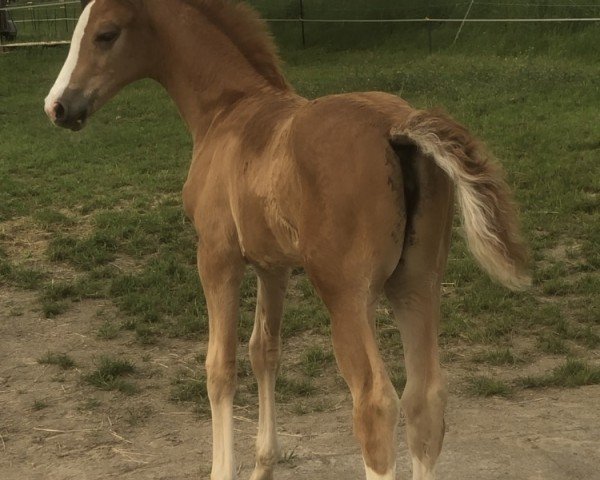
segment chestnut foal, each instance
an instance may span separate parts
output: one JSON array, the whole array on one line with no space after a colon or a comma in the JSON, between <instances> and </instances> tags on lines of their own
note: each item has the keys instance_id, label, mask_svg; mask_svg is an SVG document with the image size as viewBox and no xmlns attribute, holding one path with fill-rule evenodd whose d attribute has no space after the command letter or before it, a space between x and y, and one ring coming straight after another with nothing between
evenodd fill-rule
<instances>
[{"instance_id":1,"label":"chestnut foal","mask_svg":"<svg viewBox=\"0 0 600 480\"><path fill-rule=\"evenodd\" d=\"M510 193L499 167L465 128L443 114L416 110L399 98L382 92L330 96L310 101L296 94L282 75L275 47L263 23L250 7L221 0L97 0L85 2L65 65L46 100L45 111L55 124L79 131L88 118L125 85L147 76L162 84L176 103L194 139L193 160L183 195L185 210L198 232L198 265L209 312L210 336L206 363L213 429L212 480L235 479L233 401L236 379L236 355L239 290L246 264L253 265L259 277L255 325L250 344L250 359L259 384L259 419L256 464L251 480L270 480L279 457L276 435L274 388L280 357L280 324L290 267L302 265L329 310L336 361L353 397L354 432L361 444L367 480L394 480L396 465L396 427L401 406L406 417L414 480L431 480L444 435L445 382L440 368L437 342L441 284L448 254L455 189L470 249L489 274L511 289L528 285L525 250L520 239ZM375 305L382 291L390 298L404 344L407 383L400 402L391 383L377 346L374 318Z\"/></svg>"}]
</instances>

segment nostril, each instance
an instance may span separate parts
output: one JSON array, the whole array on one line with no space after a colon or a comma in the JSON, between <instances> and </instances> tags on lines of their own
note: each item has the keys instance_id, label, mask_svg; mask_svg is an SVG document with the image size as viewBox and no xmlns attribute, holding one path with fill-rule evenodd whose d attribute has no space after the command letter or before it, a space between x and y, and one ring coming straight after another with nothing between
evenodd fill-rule
<instances>
[{"instance_id":1,"label":"nostril","mask_svg":"<svg viewBox=\"0 0 600 480\"><path fill-rule=\"evenodd\" d=\"M66 110L63 105L59 102L56 102L53 107L53 111L55 120L60 121L65 120L66 116Z\"/></svg>"}]
</instances>

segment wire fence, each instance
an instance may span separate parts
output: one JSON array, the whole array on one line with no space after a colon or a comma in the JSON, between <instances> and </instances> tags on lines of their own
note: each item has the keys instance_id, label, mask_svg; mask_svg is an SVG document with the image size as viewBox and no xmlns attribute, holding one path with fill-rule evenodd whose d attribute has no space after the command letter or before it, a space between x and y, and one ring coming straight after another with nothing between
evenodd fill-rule
<instances>
[{"instance_id":1,"label":"wire fence","mask_svg":"<svg viewBox=\"0 0 600 480\"><path fill-rule=\"evenodd\" d=\"M38 45L45 45L64 44L68 43L79 17L81 10L81 1L76 1L27 3L23 6L18 2L9 3L5 0L0 0L0 42L6 47L28 47Z\"/></svg>"},{"instance_id":2,"label":"wire fence","mask_svg":"<svg viewBox=\"0 0 600 480\"><path fill-rule=\"evenodd\" d=\"M313 24L372 24L427 24L430 32L433 25L460 24L455 41L466 24L489 24L493 23L520 24L579 24L600 22L600 3L567 3L563 0L556 4L551 0L507 1L497 0L467 1L425 0L416 5L412 1L366 0L343 1L295 0L284 1L266 0L252 2L272 24L297 24L301 32L301 42L306 46L308 40L305 26ZM81 10L81 2L76 0L38 0L24 4L23 0L0 0L0 47L11 48L68 44Z\"/></svg>"}]
</instances>

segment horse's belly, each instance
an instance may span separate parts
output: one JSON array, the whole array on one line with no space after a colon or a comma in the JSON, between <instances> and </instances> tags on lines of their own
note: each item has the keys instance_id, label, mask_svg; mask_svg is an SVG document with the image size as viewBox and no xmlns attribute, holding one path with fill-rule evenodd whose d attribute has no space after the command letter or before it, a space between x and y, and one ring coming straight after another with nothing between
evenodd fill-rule
<instances>
[{"instance_id":1,"label":"horse's belly","mask_svg":"<svg viewBox=\"0 0 600 480\"><path fill-rule=\"evenodd\" d=\"M244 256L249 262L264 268L280 266L297 266L301 264L301 258L299 248L298 233L294 225L279 212L275 205L267 206L264 215L251 214L239 217L236 222L241 250Z\"/></svg>"}]
</instances>

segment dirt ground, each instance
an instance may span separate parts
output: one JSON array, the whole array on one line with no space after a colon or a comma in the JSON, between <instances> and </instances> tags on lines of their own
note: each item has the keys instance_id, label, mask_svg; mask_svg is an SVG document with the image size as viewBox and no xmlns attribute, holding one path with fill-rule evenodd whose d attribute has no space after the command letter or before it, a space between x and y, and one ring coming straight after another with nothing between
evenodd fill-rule
<instances>
[{"instance_id":1,"label":"dirt ground","mask_svg":"<svg viewBox=\"0 0 600 480\"><path fill-rule=\"evenodd\" d=\"M104 320L95 314L99 309L111 307L100 302L77 303L68 313L53 320L42 318L33 293L0 289L0 480L124 479L165 480L208 478L210 469L210 422L194 413L188 405L171 403L167 396L176 370L197 365L196 356L203 347L192 341L165 339L157 346L142 347L125 335L110 341L99 340L95 333ZM452 393L448 407L445 448L439 463L438 478L442 480L490 480L494 479L553 480L600 480L600 385L570 390L545 390L520 393L509 399L476 399ZM362 480L362 460L351 432L349 395L344 394L329 411L298 416L284 405L279 420L282 447L286 457L277 471L277 479ZM81 369L90 369L95 359L103 353L126 356L139 366L136 382L141 388L141 394L128 397L116 392L103 392L81 383ZM236 409L237 451L241 479L250 478L256 420L256 409ZM37 360L48 351L64 351L76 360L78 367L64 372L55 366L38 364ZM401 428L399 446L399 478L409 479L410 464ZM448 377L454 377L450 364Z\"/></svg>"}]
</instances>

